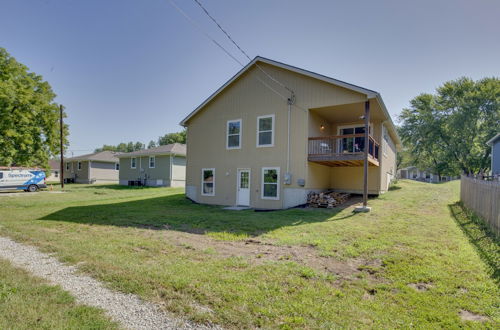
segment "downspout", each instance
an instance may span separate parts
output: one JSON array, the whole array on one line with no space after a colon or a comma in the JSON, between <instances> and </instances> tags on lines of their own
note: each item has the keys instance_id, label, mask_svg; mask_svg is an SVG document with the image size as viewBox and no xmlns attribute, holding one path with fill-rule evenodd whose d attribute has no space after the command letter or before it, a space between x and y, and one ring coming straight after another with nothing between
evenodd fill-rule
<instances>
[{"instance_id":1,"label":"downspout","mask_svg":"<svg viewBox=\"0 0 500 330\"><path fill-rule=\"evenodd\" d=\"M173 167L173 159L171 158L175 157L175 154L170 154L170 168L169 175L170 187L172 187L172 181L173 175L172 171Z\"/></svg>"},{"instance_id":2,"label":"downspout","mask_svg":"<svg viewBox=\"0 0 500 330\"><path fill-rule=\"evenodd\" d=\"M139 169L139 178L141 182L142 185L142 157L143 156L139 155L140 165L138 169Z\"/></svg>"},{"instance_id":3,"label":"downspout","mask_svg":"<svg viewBox=\"0 0 500 330\"><path fill-rule=\"evenodd\" d=\"M295 101L295 96L293 92L291 92L291 96L289 97L287 101L288 105L288 126L287 139L287 158L286 171L285 184L291 184L290 163L290 157L291 151L290 153L291 143L290 144L291 136L291 108Z\"/></svg>"}]
</instances>

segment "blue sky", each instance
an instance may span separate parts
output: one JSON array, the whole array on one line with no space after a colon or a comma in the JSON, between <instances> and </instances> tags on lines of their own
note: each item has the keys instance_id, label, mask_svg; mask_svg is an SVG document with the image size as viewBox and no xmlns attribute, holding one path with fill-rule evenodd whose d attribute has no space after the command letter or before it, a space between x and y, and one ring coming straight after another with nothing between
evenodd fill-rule
<instances>
[{"instance_id":1,"label":"blue sky","mask_svg":"<svg viewBox=\"0 0 500 330\"><path fill-rule=\"evenodd\" d=\"M180 130L179 121L241 68L187 21L165 0L0 0L0 46L50 83L58 96L56 101L65 105L70 126L70 149L75 155L89 152L100 145L131 141L149 142L166 133ZM260 55L375 90L381 93L394 119L413 97L422 92L431 92L445 81L465 76L477 79L487 76L500 76L500 0L424 0L416 1L394 0L387 1L251 0L200 0L251 56ZM246 61L192 0L173 0L202 27L241 60Z\"/></svg>"}]
</instances>

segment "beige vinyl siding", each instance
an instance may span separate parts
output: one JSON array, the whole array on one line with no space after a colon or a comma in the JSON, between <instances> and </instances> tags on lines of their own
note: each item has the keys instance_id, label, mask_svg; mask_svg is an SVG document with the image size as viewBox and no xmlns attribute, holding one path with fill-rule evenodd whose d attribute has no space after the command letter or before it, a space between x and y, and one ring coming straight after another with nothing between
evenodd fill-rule
<instances>
[{"instance_id":1,"label":"beige vinyl siding","mask_svg":"<svg viewBox=\"0 0 500 330\"><path fill-rule=\"evenodd\" d=\"M186 158L184 157L176 156L172 158L172 173L171 186L184 186L186 178Z\"/></svg>"},{"instance_id":2,"label":"beige vinyl siding","mask_svg":"<svg viewBox=\"0 0 500 330\"><path fill-rule=\"evenodd\" d=\"M254 67L245 73L230 86L223 91L188 122L188 160L186 185L196 187L195 199L202 203L226 205L234 205L236 201L236 174L238 168L251 168L251 206L258 208L283 208L283 200L264 200L260 198L262 167L280 167L281 182L286 171L287 129L287 102L263 85L256 77L267 82L270 80ZM364 101L366 96L349 90L262 63L261 67L295 91L297 103L303 110L293 105L291 120L291 154L290 171L292 175L292 185L280 186L280 196L284 196L282 188L304 188L297 185L297 178L306 179L306 188L311 187L307 175L307 146L309 133L308 124L308 108L322 107ZM275 126L274 147L256 148L257 116L275 114ZM242 149L225 150L227 120L242 119ZM216 196L200 196L201 168L216 168ZM288 96L287 91L275 86L283 95Z\"/></svg>"},{"instance_id":3,"label":"beige vinyl siding","mask_svg":"<svg viewBox=\"0 0 500 330\"><path fill-rule=\"evenodd\" d=\"M76 184L77 183L86 183L84 184L90 183L89 177L88 174L89 168L88 161L80 161L81 165L81 169L79 171L78 168L78 161L70 161L70 162L65 162L64 165L64 178L67 179L74 179ZM70 166L69 170L66 170L66 164L68 163L71 165Z\"/></svg>"},{"instance_id":4,"label":"beige vinyl siding","mask_svg":"<svg viewBox=\"0 0 500 330\"><path fill-rule=\"evenodd\" d=\"M390 139L390 143L385 142L382 135L380 139L381 143L381 147L379 153L381 173L381 191L386 192L390 182L387 181L388 174L395 178L397 169L396 161L396 157L397 151L391 137Z\"/></svg>"},{"instance_id":5,"label":"beige vinyl siding","mask_svg":"<svg viewBox=\"0 0 500 330\"><path fill-rule=\"evenodd\" d=\"M115 163L95 161L91 161L90 173L90 177L91 181L98 183L117 183L118 181L119 171L115 169Z\"/></svg>"},{"instance_id":6,"label":"beige vinyl siding","mask_svg":"<svg viewBox=\"0 0 500 330\"><path fill-rule=\"evenodd\" d=\"M64 162L64 179L74 179L76 183L82 183L86 184L91 183L118 183L118 172L115 168L115 163L96 161L92 161L89 169L89 161L81 161L81 168L82 169L78 170L78 161ZM66 171L66 163L70 163L70 169Z\"/></svg>"}]
</instances>

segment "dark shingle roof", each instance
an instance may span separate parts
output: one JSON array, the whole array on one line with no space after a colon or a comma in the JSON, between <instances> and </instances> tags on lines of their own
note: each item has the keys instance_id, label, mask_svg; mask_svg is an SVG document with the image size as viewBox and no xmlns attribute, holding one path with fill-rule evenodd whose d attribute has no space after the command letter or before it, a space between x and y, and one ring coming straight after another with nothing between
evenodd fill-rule
<instances>
[{"instance_id":1,"label":"dark shingle roof","mask_svg":"<svg viewBox=\"0 0 500 330\"><path fill-rule=\"evenodd\" d=\"M185 156L186 154L186 144L175 143L173 144L163 145L158 147L147 149L132 152L128 153L123 153L117 156L117 157L121 158L125 157L144 156L154 155L169 154L173 154Z\"/></svg>"},{"instance_id":2,"label":"dark shingle roof","mask_svg":"<svg viewBox=\"0 0 500 330\"><path fill-rule=\"evenodd\" d=\"M65 159L65 161L94 161L111 162L115 163L119 161L117 157L120 153L109 151L102 151L97 153L87 154L83 155Z\"/></svg>"}]
</instances>

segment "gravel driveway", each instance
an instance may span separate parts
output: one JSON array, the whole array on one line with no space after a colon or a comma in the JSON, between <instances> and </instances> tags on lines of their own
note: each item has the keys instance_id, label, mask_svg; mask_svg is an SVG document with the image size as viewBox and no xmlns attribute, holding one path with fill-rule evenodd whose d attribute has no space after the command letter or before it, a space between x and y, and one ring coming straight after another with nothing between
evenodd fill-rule
<instances>
[{"instance_id":1,"label":"gravel driveway","mask_svg":"<svg viewBox=\"0 0 500 330\"><path fill-rule=\"evenodd\" d=\"M91 277L78 274L76 267L65 265L49 255L41 252L34 247L18 243L8 238L0 237L0 258L8 260L15 266L26 270L37 276L45 279L54 284L59 285L74 296L79 303L103 309L109 317L128 329L220 329L219 327L199 325L169 315L159 309L156 305L144 301L135 295L121 293L105 288L103 284Z\"/></svg>"}]
</instances>

